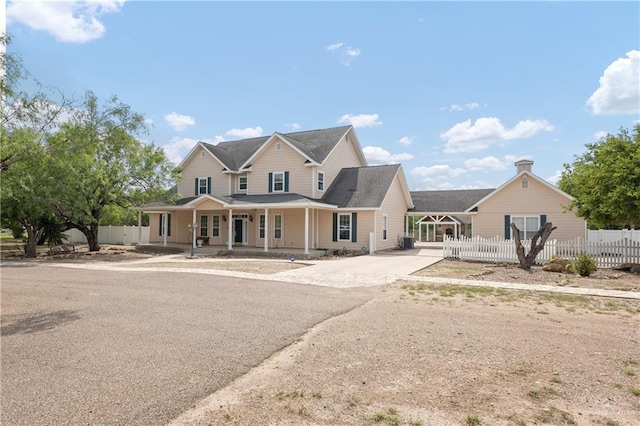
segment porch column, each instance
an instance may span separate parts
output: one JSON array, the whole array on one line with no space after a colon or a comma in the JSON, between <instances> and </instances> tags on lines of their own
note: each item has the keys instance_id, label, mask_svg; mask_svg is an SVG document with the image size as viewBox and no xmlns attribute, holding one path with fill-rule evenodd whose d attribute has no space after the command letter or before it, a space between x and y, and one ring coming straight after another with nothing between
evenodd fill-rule
<instances>
[{"instance_id":1,"label":"porch column","mask_svg":"<svg viewBox=\"0 0 640 426\"><path fill-rule=\"evenodd\" d=\"M234 210L230 209L228 211L228 250L232 250L233 248L233 220L232 215L233 217L232 211Z\"/></svg>"},{"instance_id":2,"label":"porch column","mask_svg":"<svg viewBox=\"0 0 640 426\"><path fill-rule=\"evenodd\" d=\"M167 246L167 231L168 233L167 226L167 211L164 211L163 216L163 246Z\"/></svg>"},{"instance_id":3,"label":"porch column","mask_svg":"<svg viewBox=\"0 0 640 426\"><path fill-rule=\"evenodd\" d=\"M142 227L141 229L142 223L142 210L139 210L138 219L138 240L137 245L141 245L142 243Z\"/></svg>"},{"instance_id":4,"label":"porch column","mask_svg":"<svg viewBox=\"0 0 640 426\"><path fill-rule=\"evenodd\" d=\"M268 252L269 229L269 221L268 208L265 208L265 213L264 211L265 219L264 240L264 252Z\"/></svg>"},{"instance_id":5,"label":"porch column","mask_svg":"<svg viewBox=\"0 0 640 426\"><path fill-rule=\"evenodd\" d=\"M305 206L305 211L304 232L304 254L308 255L309 253L309 208Z\"/></svg>"},{"instance_id":6,"label":"porch column","mask_svg":"<svg viewBox=\"0 0 640 426\"><path fill-rule=\"evenodd\" d=\"M192 239L191 243L192 251L192 258L193 256L193 251L196 245L196 236L197 222L196 209L193 209L192 214L192 224L191 228L192 232Z\"/></svg>"}]
</instances>

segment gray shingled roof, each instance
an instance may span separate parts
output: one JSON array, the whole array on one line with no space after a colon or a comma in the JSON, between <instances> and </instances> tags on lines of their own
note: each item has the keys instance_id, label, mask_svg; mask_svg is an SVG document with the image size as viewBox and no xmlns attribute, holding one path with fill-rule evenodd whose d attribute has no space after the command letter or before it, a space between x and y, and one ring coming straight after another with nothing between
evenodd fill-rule
<instances>
[{"instance_id":1,"label":"gray shingled roof","mask_svg":"<svg viewBox=\"0 0 640 426\"><path fill-rule=\"evenodd\" d=\"M322 163L344 134L349 130L350 126L342 126L333 128L289 133L284 134L278 133L284 139L314 161L318 163ZM215 145L204 143L205 148L220 160L228 170L236 171L268 140L270 136L266 136L255 138L221 142Z\"/></svg>"},{"instance_id":2,"label":"gray shingled roof","mask_svg":"<svg viewBox=\"0 0 640 426\"><path fill-rule=\"evenodd\" d=\"M436 213L440 212L447 213L460 213L464 212L496 189L494 187L489 189L451 190L425 191L411 191L410 193L415 207L410 211L421 212L431 212Z\"/></svg>"},{"instance_id":3,"label":"gray shingled roof","mask_svg":"<svg viewBox=\"0 0 640 426\"><path fill-rule=\"evenodd\" d=\"M382 166L373 166L342 169L336 177L331 185L323 197L321 201L328 204L334 204L342 208L373 208L380 207L401 165L384 165Z\"/></svg>"}]
</instances>

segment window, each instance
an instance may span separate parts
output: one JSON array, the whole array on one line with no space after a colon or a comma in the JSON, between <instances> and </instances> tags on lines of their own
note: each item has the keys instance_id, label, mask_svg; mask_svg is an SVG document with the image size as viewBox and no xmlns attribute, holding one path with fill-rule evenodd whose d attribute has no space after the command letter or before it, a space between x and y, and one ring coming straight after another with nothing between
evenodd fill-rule
<instances>
[{"instance_id":1,"label":"window","mask_svg":"<svg viewBox=\"0 0 640 426\"><path fill-rule=\"evenodd\" d=\"M260 215L259 220L259 237L260 239L264 239L265 237L265 215Z\"/></svg>"},{"instance_id":2,"label":"window","mask_svg":"<svg viewBox=\"0 0 640 426\"><path fill-rule=\"evenodd\" d=\"M523 189L527 189L528 187L528 181L526 178L522 180L521 184L521 188Z\"/></svg>"},{"instance_id":3,"label":"window","mask_svg":"<svg viewBox=\"0 0 640 426\"><path fill-rule=\"evenodd\" d=\"M324 173L322 172L318 172L317 181L317 189L320 191L324 191Z\"/></svg>"},{"instance_id":4,"label":"window","mask_svg":"<svg viewBox=\"0 0 640 426\"><path fill-rule=\"evenodd\" d=\"M275 145L275 150L278 151L282 151L282 144L281 142L277 142Z\"/></svg>"},{"instance_id":5,"label":"window","mask_svg":"<svg viewBox=\"0 0 640 426\"><path fill-rule=\"evenodd\" d=\"M382 221L382 228L383 240L387 240L388 219L388 215L387 214L383 214Z\"/></svg>"},{"instance_id":6,"label":"window","mask_svg":"<svg viewBox=\"0 0 640 426\"><path fill-rule=\"evenodd\" d=\"M220 217L219 215L216 215L212 216L212 236L215 237L219 237L220 235Z\"/></svg>"},{"instance_id":7,"label":"window","mask_svg":"<svg viewBox=\"0 0 640 426\"><path fill-rule=\"evenodd\" d=\"M198 177L196 178L195 179L195 195L197 196L205 194L210 194L211 192L211 178L209 177Z\"/></svg>"},{"instance_id":8,"label":"window","mask_svg":"<svg viewBox=\"0 0 640 426\"><path fill-rule=\"evenodd\" d=\"M274 215L274 238L277 239L281 239L282 237L282 215L278 214Z\"/></svg>"},{"instance_id":9,"label":"window","mask_svg":"<svg viewBox=\"0 0 640 426\"><path fill-rule=\"evenodd\" d=\"M201 215L200 218L200 222L199 229L200 227L199 235L202 237L206 237L208 234L208 216L206 215Z\"/></svg>"},{"instance_id":10,"label":"window","mask_svg":"<svg viewBox=\"0 0 640 426\"><path fill-rule=\"evenodd\" d=\"M351 240L351 214L339 214L339 223L338 232L340 241L345 240Z\"/></svg>"},{"instance_id":11,"label":"window","mask_svg":"<svg viewBox=\"0 0 640 426\"><path fill-rule=\"evenodd\" d=\"M240 191L246 191L247 189L248 177L246 176L240 176L239 179L238 187Z\"/></svg>"},{"instance_id":12,"label":"window","mask_svg":"<svg viewBox=\"0 0 640 426\"><path fill-rule=\"evenodd\" d=\"M276 192L283 192L284 190L284 172L279 172L277 173L273 173L273 191Z\"/></svg>"},{"instance_id":13,"label":"window","mask_svg":"<svg viewBox=\"0 0 640 426\"><path fill-rule=\"evenodd\" d=\"M160 213L159 218L159 234L160 236L164 236L164 215ZM167 236L171 236L171 214L167 214L167 219L166 234Z\"/></svg>"},{"instance_id":14,"label":"window","mask_svg":"<svg viewBox=\"0 0 640 426\"><path fill-rule=\"evenodd\" d=\"M514 223L520 232L520 236L522 240L528 240L532 238L539 229L539 216L512 216L512 223ZM513 240L513 235L511 237Z\"/></svg>"}]
</instances>

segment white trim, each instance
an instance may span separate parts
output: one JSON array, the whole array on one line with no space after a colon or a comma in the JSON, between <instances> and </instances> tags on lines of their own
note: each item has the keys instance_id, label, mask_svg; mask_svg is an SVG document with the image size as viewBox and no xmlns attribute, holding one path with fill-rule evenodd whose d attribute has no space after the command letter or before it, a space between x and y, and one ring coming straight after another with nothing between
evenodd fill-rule
<instances>
[{"instance_id":1,"label":"white trim","mask_svg":"<svg viewBox=\"0 0 640 426\"><path fill-rule=\"evenodd\" d=\"M237 188L238 192L243 191L246 193L247 191L248 193L248 174L243 174L245 175L238 175L238 184ZM244 178L246 179L245 186L246 186L243 190L241 187L241 179Z\"/></svg>"},{"instance_id":2,"label":"white trim","mask_svg":"<svg viewBox=\"0 0 640 426\"><path fill-rule=\"evenodd\" d=\"M326 191L325 190L325 172L323 171L317 171L316 174L316 187L317 191L322 192ZM322 175L322 189L319 188L320 182L320 175Z\"/></svg>"},{"instance_id":3,"label":"white trim","mask_svg":"<svg viewBox=\"0 0 640 426\"><path fill-rule=\"evenodd\" d=\"M271 176L272 180L271 185L272 193L281 192L286 192L285 190L286 184L285 179L286 181L286 172L284 171L281 171L277 172L271 172ZM282 176L282 189L278 191L275 187L275 179L277 174L281 174Z\"/></svg>"},{"instance_id":4,"label":"white trim","mask_svg":"<svg viewBox=\"0 0 640 426\"><path fill-rule=\"evenodd\" d=\"M227 166L207 149L203 144L202 142L198 142L184 158L177 167L180 168L184 169L184 165L190 161L192 156L196 153L198 147L202 148L202 149L218 162L223 168L226 168Z\"/></svg>"},{"instance_id":5,"label":"white trim","mask_svg":"<svg viewBox=\"0 0 640 426\"><path fill-rule=\"evenodd\" d=\"M350 213L337 213L337 242L344 241L346 241L351 242L352 238L353 227L352 218L352 214ZM341 216L347 216L349 219L349 224L348 229L349 233L349 237L345 239L341 238L341 234L340 221Z\"/></svg>"}]
</instances>

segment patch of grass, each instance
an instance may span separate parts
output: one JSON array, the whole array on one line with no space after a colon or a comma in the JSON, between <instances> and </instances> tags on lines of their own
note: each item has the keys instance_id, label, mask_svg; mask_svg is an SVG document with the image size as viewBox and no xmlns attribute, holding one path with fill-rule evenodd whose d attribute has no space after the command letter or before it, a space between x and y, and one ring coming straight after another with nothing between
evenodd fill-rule
<instances>
[{"instance_id":1,"label":"patch of grass","mask_svg":"<svg viewBox=\"0 0 640 426\"><path fill-rule=\"evenodd\" d=\"M560 384L564 383L563 382L559 377L555 376L550 380L553 383Z\"/></svg>"},{"instance_id":2,"label":"patch of grass","mask_svg":"<svg viewBox=\"0 0 640 426\"><path fill-rule=\"evenodd\" d=\"M632 387L629 390L632 395L640 397L640 388Z\"/></svg>"},{"instance_id":3,"label":"patch of grass","mask_svg":"<svg viewBox=\"0 0 640 426\"><path fill-rule=\"evenodd\" d=\"M317 391L312 393L312 397L315 398L319 399L323 397L322 396L321 392Z\"/></svg>"},{"instance_id":4,"label":"patch of grass","mask_svg":"<svg viewBox=\"0 0 640 426\"><path fill-rule=\"evenodd\" d=\"M296 390L288 392L280 391L276 394L276 398L277 398L281 400L287 398L301 398L304 396L302 392Z\"/></svg>"},{"instance_id":5,"label":"patch of grass","mask_svg":"<svg viewBox=\"0 0 640 426\"><path fill-rule=\"evenodd\" d=\"M639 361L635 359L625 359L627 360L623 360L623 365L626 366L640 366L640 361Z\"/></svg>"},{"instance_id":6,"label":"patch of grass","mask_svg":"<svg viewBox=\"0 0 640 426\"><path fill-rule=\"evenodd\" d=\"M609 418L605 418L604 420L604 424L607 426L618 426L619 424L618 422L614 420Z\"/></svg>"},{"instance_id":7,"label":"patch of grass","mask_svg":"<svg viewBox=\"0 0 640 426\"><path fill-rule=\"evenodd\" d=\"M614 387L618 389L622 389L623 386L622 383L616 382L615 384L614 382Z\"/></svg>"},{"instance_id":8,"label":"patch of grass","mask_svg":"<svg viewBox=\"0 0 640 426\"><path fill-rule=\"evenodd\" d=\"M357 395L353 394L349 394L346 399L346 404L347 402L348 407L352 408L356 406L360 403L360 399Z\"/></svg>"},{"instance_id":9,"label":"patch of grass","mask_svg":"<svg viewBox=\"0 0 640 426\"><path fill-rule=\"evenodd\" d=\"M411 421L409 422L409 426L423 426L423 425L422 421L416 420L418 421Z\"/></svg>"},{"instance_id":10,"label":"patch of grass","mask_svg":"<svg viewBox=\"0 0 640 426\"><path fill-rule=\"evenodd\" d=\"M553 407L549 407L540 411L535 417L535 420L545 424L562 425L575 425L576 421L571 414Z\"/></svg>"},{"instance_id":11,"label":"patch of grass","mask_svg":"<svg viewBox=\"0 0 640 426\"><path fill-rule=\"evenodd\" d=\"M632 377L636 375L636 371L630 368L627 368L623 370L623 371L625 375L630 376Z\"/></svg>"},{"instance_id":12,"label":"patch of grass","mask_svg":"<svg viewBox=\"0 0 640 426\"><path fill-rule=\"evenodd\" d=\"M475 414L471 414L467 415L465 420L465 424L469 426L477 426L481 424L481 422L479 416Z\"/></svg>"},{"instance_id":13,"label":"patch of grass","mask_svg":"<svg viewBox=\"0 0 640 426\"><path fill-rule=\"evenodd\" d=\"M550 387L544 387L537 390L530 390L527 394L532 400L536 401L540 401L545 400L552 397L558 396L559 392L555 389Z\"/></svg>"}]
</instances>

